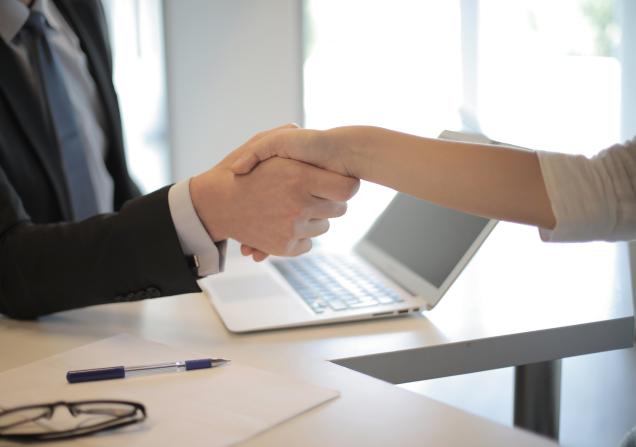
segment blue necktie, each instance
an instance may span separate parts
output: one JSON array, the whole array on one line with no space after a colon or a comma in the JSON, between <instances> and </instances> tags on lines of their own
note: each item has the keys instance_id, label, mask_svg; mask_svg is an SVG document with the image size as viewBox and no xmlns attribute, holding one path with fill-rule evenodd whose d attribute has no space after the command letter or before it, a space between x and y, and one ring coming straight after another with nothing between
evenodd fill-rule
<instances>
[{"instance_id":1,"label":"blue necktie","mask_svg":"<svg viewBox=\"0 0 636 447\"><path fill-rule=\"evenodd\" d=\"M80 137L78 126L68 92L65 86L60 63L52 49L46 33L46 20L42 13L33 11L30 15L23 29L30 33L32 41L31 52L37 64L40 85L48 110L51 124L56 138L60 153L71 203L74 220L80 220L98 213L96 197L90 175L84 146Z\"/></svg>"}]
</instances>

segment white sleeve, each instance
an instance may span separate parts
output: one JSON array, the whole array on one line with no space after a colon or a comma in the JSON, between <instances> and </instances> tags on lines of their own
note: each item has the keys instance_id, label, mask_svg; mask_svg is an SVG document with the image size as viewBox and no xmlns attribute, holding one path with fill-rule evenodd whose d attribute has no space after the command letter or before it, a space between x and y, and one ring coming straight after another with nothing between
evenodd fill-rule
<instances>
[{"instance_id":1,"label":"white sleeve","mask_svg":"<svg viewBox=\"0 0 636 447\"><path fill-rule=\"evenodd\" d=\"M597 240L615 241L636 239L636 138L623 144L617 144L601 152L592 158L576 155L545 152L538 152L539 161L547 191L556 221L556 227L552 230L540 229L541 238L545 241L573 242Z\"/></svg>"},{"instance_id":2,"label":"white sleeve","mask_svg":"<svg viewBox=\"0 0 636 447\"><path fill-rule=\"evenodd\" d=\"M189 179L173 185L169 190L168 197L170 213L183 251L185 255L196 255L199 263L198 273L201 277L223 272L226 255L226 241L214 242L205 229L194 208L189 191Z\"/></svg>"}]
</instances>

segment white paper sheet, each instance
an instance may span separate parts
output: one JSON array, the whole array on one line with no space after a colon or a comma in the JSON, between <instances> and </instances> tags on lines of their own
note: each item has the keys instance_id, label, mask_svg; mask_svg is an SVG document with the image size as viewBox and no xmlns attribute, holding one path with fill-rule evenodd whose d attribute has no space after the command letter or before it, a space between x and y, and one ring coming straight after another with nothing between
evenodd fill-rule
<instances>
[{"instance_id":1,"label":"white paper sheet","mask_svg":"<svg viewBox=\"0 0 636 447\"><path fill-rule=\"evenodd\" d=\"M148 414L146 421L123 429L66 442L64 445L99 446L123 445L128 446L222 446L233 445L322 403L338 396L339 392L303 383L290 378L233 362L222 367L184 372L166 373L106 381L75 384L67 384L65 377L68 370L124 365L129 366L207 357L127 335L119 335L44 359L0 374L0 406L5 408L33 403L95 399L120 399L137 401L145 404Z\"/></svg>"}]
</instances>

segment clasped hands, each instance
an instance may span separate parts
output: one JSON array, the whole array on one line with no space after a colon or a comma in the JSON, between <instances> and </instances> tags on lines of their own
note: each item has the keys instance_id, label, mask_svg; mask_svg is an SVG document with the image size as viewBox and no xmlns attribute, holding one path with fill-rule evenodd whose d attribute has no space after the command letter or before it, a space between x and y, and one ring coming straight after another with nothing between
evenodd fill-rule
<instances>
[{"instance_id":1,"label":"clasped hands","mask_svg":"<svg viewBox=\"0 0 636 447\"><path fill-rule=\"evenodd\" d=\"M329 218L339 217L345 214L348 200L355 195L359 187L359 180L351 175L329 147L321 147L320 139L321 131L299 129L296 125L290 124L257 134L210 170L193 178L190 182L190 191L194 208L206 229L215 242L231 238L241 243L241 250L244 255L251 255L255 261L261 261L270 254L280 256L297 256L310 250L312 245L311 239L327 232L329 228Z\"/></svg>"}]
</instances>

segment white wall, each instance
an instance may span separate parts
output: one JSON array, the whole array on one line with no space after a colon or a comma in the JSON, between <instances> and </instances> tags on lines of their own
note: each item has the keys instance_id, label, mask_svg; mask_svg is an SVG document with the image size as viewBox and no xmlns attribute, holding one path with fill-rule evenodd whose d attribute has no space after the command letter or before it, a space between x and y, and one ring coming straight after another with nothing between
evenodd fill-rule
<instances>
[{"instance_id":1,"label":"white wall","mask_svg":"<svg viewBox=\"0 0 636 447\"><path fill-rule=\"evenodd\" d=\"M619 17L621 28L621 42L620 55L622 71L622 118L621 133L623 139L630 139L636 136L636 26L636 2L629 0L620 0L619 5Z\"/></svg>"},{"instance_id":2,"label":"white wall","mask_svg":"<svg viewBox=\"0 0 636 447\"><path fill-rule=\"evenodd\" d=\"M172 173L173 180L180 180L207 169L256 132L286 122L302 122L302 79L301 0L164 0L165 37L171 150L173 166Z\"/></svg>"},{"instance_id":3,"label":"white wall","mask_svg":"<svg viewBox=\"0 0 636 447\"><path fill-rule=\"evenodd\" d=\"M622 118L621 127L621 136L623 140L636 138L636 26L636 3L631 0L620 0L618 3L618 12L621 28L621 41L620 54L622 73L622 107L621 114ZM627 244L630 255L634 305L636 309L636 242L632 242Z\"/></svg>"}]
</instances>

